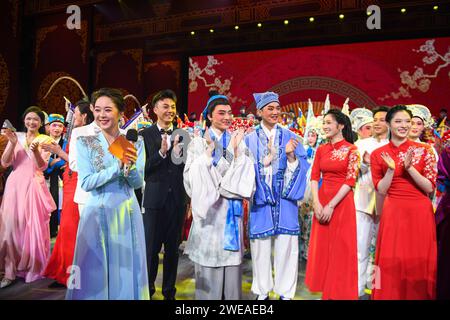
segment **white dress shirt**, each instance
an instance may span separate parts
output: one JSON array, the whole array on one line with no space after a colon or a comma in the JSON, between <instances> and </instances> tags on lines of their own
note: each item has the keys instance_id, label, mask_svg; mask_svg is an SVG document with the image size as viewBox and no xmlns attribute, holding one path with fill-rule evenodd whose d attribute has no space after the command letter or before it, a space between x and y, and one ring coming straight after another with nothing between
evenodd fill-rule
<instances>
[{"instance_id":1,"label":"white dress shirt","mask_svg":"<svg viewBox=\"0 0 450 320\"><path fill-rule=\"evenodd\" d=\"M165 134L165 135L162 135L161 133L161 138L164 139L164 136L166 137L167 145L167 153L171 146L171 135ZM162 158L166 158L167 154L165 155L162 154L160 150L159 149L159 153ZM173 132L173 125L171 124L167 130L172 130L172 134ZM157 122L157 127L159 132L161 131L162 127L161 128Z\"/></svg>"}]
</instances>

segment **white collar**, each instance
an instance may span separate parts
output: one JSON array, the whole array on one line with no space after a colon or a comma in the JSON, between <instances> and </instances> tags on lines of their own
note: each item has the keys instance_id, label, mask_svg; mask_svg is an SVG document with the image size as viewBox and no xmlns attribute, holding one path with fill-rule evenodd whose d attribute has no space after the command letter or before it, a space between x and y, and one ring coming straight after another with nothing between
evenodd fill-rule
<instances>
[{"instance_id":1,"label":"white collar","mask_svg":"<svg viewBox=\"0 0 450 320\"><path fill-rule=\"evenodd\" d=\"M261 122L261 127L268 138L272 135L274 138L275 136L275 135L278 124L274 124L276 125L270 130L265 126L263 122Z\"/></svg>"},{"instance_id":2,"label":"white collar","mask_svg":"<svg viewBox=\"0 0 450 320\"><path fill-rule=\"evenodd\" d=\"M373 137L371 137L374 142L378 144L384 143L388 143L389 141L389 139L387 138L378 140L377 138Z\"/></svg>"},{"instance_id":3,"label":"white collar","mask_svg":"<svg viewBox=\"0 0 450 320\"><path fill-rule=\"evenodd\" d=\"M98 125L95 120L93 121L89 124L86 126L89 127L93 128L94 132L97 133L101 132L101 128Z\"/></svg>"},{"instance_id":4,"label":"white collar","mask_svg":"<svg viewBox=\"0 0 450 320\"><path fill-rule=\"evenodd\" d=\"M167 130L172 130L173 132L173 124L171 123L168 128ZM161 131L162 127L160 127L158 123L156 123L158 130Z\"/></svg>"},{"instance_id":5,"label":"white collar","mask_svg":"<svg viewBox=\"0 0 450 320\"><path fill-rule=\"evenodd\" d=\"M209 129L210 131L211 129L213 133L217 140L220 140L221 139L224 132L220 132L219 130L215 129L211 126Z\"/></svg>"}]
</instances>

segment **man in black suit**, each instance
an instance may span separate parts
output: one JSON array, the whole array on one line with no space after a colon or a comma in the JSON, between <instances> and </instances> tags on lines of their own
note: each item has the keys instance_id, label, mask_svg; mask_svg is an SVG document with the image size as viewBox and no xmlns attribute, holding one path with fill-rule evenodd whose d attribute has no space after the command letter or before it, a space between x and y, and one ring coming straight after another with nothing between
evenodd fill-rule
<instances>
[{"instance_id":1,"label":"man in black suit","mask_svg":"<svg viewBox=\"0 0 450 320\"><path fill-rule=\"evenodd\" d=\"M156 292L154 283L157 275L159 260L158 255L164 243L163 275L162 294L166 300L174 300L176 291L175 286L178 262L178 253L185 213L186 196L183 183L183 177L184 163L176 164L172 162L172 154L179 157L181 153L178 136L171 138L174 127L173 122L176 115L176 94L170 90L164 90L157 93L152 100L153 111L157 115L158 119L156 123L150 127L143 130L142 135L144 139L146 152L145 181L144 201L143 205L145 209L144 222L147 251L147 258L150 292L150 297Z\"/></svg>"}]
</instances>

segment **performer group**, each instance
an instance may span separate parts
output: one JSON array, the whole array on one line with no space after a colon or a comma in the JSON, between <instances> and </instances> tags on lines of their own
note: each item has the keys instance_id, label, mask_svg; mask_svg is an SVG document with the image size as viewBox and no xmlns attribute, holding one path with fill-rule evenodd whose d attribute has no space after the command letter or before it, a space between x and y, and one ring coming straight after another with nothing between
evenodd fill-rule
<instances>
[{"instance_id":1,"label":"performer group","mask_svg":"<svg viewBox=\"0 0 450 320\"><path fill-rule=\"evenodd\" d=\"M7 119L4 123L0 137L2 192L0 212L0 290L8 290L21 277L28 283L44 278L55 279L49 287L67 287L66 299L149 300L155 295L160 252L163 257L162 294L166 300L175 300L180 243L185 240L184 252L194 265L195 298L199 300L242 300L242 280L244 256L251 257L252 289L256 300L290 300L295 297L302 259L306 262L305 286L312 292L321 293L324 300L355 300L369 297L374 300L421 300L450 299L450 137L445 110L435 120L426 105L379 106L371 111L363 107L349 110L347 100L342 109L331 108L328 96L322 111L309 100L306 114L284 109L277 94L273 92L253 93L257 114L246 114L243 108L235 118L229 97L214 91L210 92L199 120L194 113L183 119L177 112L177 97L171 89L160 91L153 98L150 108L158 119L152 123L145 107L139 106L133 118L125 119L125 98L119 89L102 88L74 104L66 101L67 115L47 114L34 105L23 113L24 130L19 133ZM57 240L51 250L51 237Z\"/></svg>"}]
</instances>

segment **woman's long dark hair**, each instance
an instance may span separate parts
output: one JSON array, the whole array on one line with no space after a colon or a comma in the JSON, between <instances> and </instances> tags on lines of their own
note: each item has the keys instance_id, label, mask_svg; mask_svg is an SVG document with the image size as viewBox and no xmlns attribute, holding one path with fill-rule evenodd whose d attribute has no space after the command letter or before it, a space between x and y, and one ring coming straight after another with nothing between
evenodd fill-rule
<instances>
[{"instance_id":1,"label":"woman's long dark hair","mask_svg":"<svg viewBox=\"0 0 450 320\"><path fill-rule=\"evenodd\" d=\"M208 115L212 116L213 110L214 112L216 106L219 105L230 105L230 102L226 99L222 98L218 98L210 102L208 106L207 107L207 115L205 119L206 121L206 126L209 127L211 126L211 122L208 117ZM216 91L210 91L209 94L209 98L210 98L216 95L220 95L220 93Z\"/></svg>"},{"instance_id":2,"label":"woman's long dark hair","mask_svg":"<svg viewBox=\"0 0 450 320\"><path fill-rule=\"evenodd\" d=\"M44 114L40 108L36 106L31 106L25 110L22 116L22 120L24 123L25 118L27 114L32 112L36 113L39 117L41 121L41 125L38 131L40 135L41 134L46 134L45 127L45 118ZM23 123L24 129L25 133L28 130Z\"/></svg>"},{"instance_id":3,"label":"woman's long dark hair","mask_svg":"<svg viewBox=\"0 0 450 320\"><path fill-rule=\"evenodd\" d=\"M350 143L354 144L354 135L352 129L350 118L339 110L340 109L331 109L325 114L324 118L327 115L331 115L335 119L338 124L344 125L342 132L344 139Z\"/></svg>"}]
</instances>

